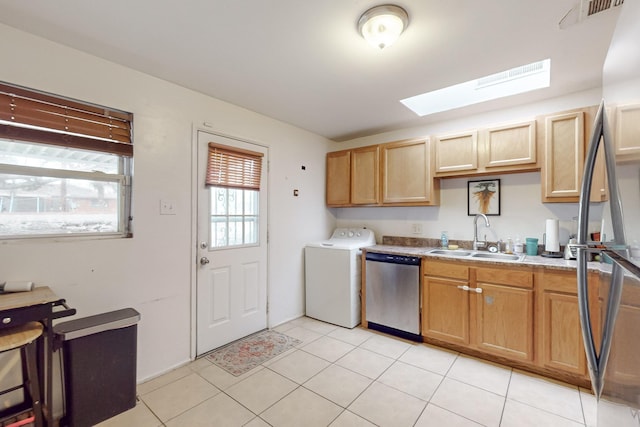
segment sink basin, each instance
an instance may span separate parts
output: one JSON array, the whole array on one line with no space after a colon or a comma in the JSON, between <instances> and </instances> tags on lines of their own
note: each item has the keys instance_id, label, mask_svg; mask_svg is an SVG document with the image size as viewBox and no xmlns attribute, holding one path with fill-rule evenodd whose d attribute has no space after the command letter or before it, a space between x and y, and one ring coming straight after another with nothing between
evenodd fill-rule
<instances>
[{"instance_id":1,"label":"sink basin","mask_svg":"<svg viewBox=\"0 0 640 427\"><path fill-rule=\"evenodd\" d=\"M453 250L439 249L436 249L429 251L430 254L457 257L465 257L471 255L471 252L465 251Z\"/></svg>"},{"instance_id":2,"label":"sink basin","mask_svg":"<svg viewBox=\"0 0 640 427\"><path fill-rule=\"evenodd\" d=\"M519 255L510 254L483 252L477 252L470 256L473 258L482 258L486 259L505 260L515 261L520 259Z\"/></svg>"}]
</instances>

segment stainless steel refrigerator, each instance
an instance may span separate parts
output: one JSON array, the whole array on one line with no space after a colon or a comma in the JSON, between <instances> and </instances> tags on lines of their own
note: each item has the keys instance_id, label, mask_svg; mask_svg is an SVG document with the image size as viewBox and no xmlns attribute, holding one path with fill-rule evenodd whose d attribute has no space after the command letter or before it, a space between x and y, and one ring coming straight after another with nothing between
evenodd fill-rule
<instances>
[{"instance_id":1,"label":"stainless steel refrigerator","mask_svg":"<svg viewBox=\"0 0 640 427\"><path fill-rule=\"evenodd\" d=\"M640 146L640 138L636 129L640 128L640 17L640 0L626 0L622 7L603 69L603 100L596 117L586 159L579 208L577 258L578 291L582 331L593 390L598 400L598 427L640 426L640 150L633 148ZM593 174L601 160L606 164L606 177L608 184L609 201L596 207L589 202ZM589 306L587 289L597 284L588 282L588 269L597 269L599 273L599 298L596 306ZM601 211L600 242L591 240L593 222L592 211ZM593 310L599 311L600 324L592 325L589 320ZM600 259L600 264L588 262L596 256Z\"/></svg>"}]
</instances>

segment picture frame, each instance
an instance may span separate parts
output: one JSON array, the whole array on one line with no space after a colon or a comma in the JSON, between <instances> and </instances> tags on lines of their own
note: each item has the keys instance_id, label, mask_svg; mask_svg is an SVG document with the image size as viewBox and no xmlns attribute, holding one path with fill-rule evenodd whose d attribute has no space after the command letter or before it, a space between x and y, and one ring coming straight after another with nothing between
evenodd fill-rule
<instances>
[{"instance_id":1,"label":"picture frame","mask_svg":"<svg viewBox=\"0 0 640 427\"><path fill-rule=\"evenodd\" d=\"M484 214L488 216L500 216L500 201L501 197L500 190L500 179L487 179L489 180L468 181L467 198L468 216L473 216L479 214Z\"/></svg>"}]
</instances>

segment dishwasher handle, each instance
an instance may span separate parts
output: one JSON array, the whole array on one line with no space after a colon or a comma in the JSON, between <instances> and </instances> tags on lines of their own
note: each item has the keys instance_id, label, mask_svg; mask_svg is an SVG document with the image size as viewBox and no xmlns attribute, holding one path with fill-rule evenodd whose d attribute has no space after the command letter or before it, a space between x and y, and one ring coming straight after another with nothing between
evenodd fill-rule
<instances>
[{"instance_id":1,"label":"dishwasher handle","mask_svg":"<svg viewBox=\"0 0 640 427\"><path fill-rule=\"evenodd\" d=\"M366 252L366 261L381 262L396 264L415 265L420 265L421 261L420 257L400 255L380 253L370 252Z\"/></svg>"}]
</instances>

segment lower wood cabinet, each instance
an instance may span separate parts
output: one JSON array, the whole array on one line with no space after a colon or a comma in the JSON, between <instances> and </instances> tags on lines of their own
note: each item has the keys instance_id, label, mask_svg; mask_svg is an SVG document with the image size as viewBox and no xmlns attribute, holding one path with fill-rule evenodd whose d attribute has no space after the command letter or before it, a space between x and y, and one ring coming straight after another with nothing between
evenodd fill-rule
<instances>
[{"instance_id":1,"label":"lower wood cabinet","mask_svg":"<svg viewBox=\"0 0 640 427\"><path fill-rule=\"evenodd\" d=\"M423 335L432 338L455 344L463 345L502 357L526 361L533 360L533 274L529 271L512 271L511 269L470 267L464 264L435 261L424 261L423 314Z\"/></svg>"},{"instance_id":2,"label":"lower wood cabinet","mask_svg":"<svg viewBox=\"0 0 640 427\"><path fill-rule=\"evenodd\" d=\"M538 365L544 368L552 369L571 374L575 374L587 378L588 374L584 347L579 316L576 273L572 271L551 271L545 270L537 273L538 311L536 318L536 324L539 332L538 341L539 350ZM589 290L589 298L594 335L599 335L599 309L597 299L597 287L592 286ZM599 276L593 272L589 279L589 284L596 284Z\"/></svg>"},{"instance_id":3,"label":"lower wood cabinet","mask_svg":"<svg viewBox=\"0 0 640 427\"><path fill-rule=\"evenodd\" d=\"M423 262L422 315L422 335L426 341L523 369L527 369L568 382L588 387L589 379L579 318L576 276L575 271L528 266L506 265L485 266L478 263L425 258ZM594 335L599 336L600 318L598 295L598 273L589 273L589 297ZM640 320L640 292L638 292L638 307L629 306L621 316Z\"/></svg>"},{"instance_id":4,"label":"lower wood cabinet","mask_svg":"<svg viewBox=\"0 0 640 427\"><path fill-rule=\"evenodd\" d=\"M463 264L441 262L423 261L424 280L423 285L423 308L422 327L423 335L456 344L469 345L470 316L469 309L469 293L461 289L469 285L469 267Z\"/></svg>"},{"instance_id":5,"label":"lower wood cabinet","mask_svg":"<svg viewBox=\"0 0 640 427\"><path fill-rule=\"evenodd\" d=\"M516 268L483 268L477 267L475 271L475 282L470 293L475 298L476 328L475 346L480 350L511 359L527 361L533 360L533 274L529 268L522 269Z\"/></svg>"}]
</instances>

